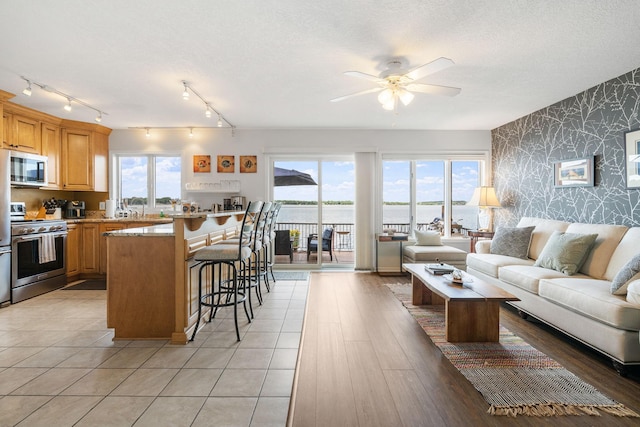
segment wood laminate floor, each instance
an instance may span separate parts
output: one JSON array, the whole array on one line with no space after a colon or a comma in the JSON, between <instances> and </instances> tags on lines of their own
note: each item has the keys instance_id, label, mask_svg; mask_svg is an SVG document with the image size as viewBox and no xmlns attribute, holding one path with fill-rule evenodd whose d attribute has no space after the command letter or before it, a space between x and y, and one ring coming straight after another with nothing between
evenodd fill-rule
<instances>
[{"instance_id":1,"label":"wood laminate floor","mask_svg":"<svg viewBox=\"0 0 640 427\"><path fill-rule=\"evenodd\" d=\"M303 332L288 424L295 427L354 426L521 426L639 426L639 418L620 418L604 414L600 417L574 416L546 418L524 417L495 417L487 414L488 405L477 391L448 361L433 344L418 324L383 283L410 281L402 277L381 277L372 273L312 272ZM605 358L540 323L522 320L511 308L502 307L501 323L611 398L640 413L640 382L637 370L626 378L619 377Z\"/></svg>"}]
</instances>

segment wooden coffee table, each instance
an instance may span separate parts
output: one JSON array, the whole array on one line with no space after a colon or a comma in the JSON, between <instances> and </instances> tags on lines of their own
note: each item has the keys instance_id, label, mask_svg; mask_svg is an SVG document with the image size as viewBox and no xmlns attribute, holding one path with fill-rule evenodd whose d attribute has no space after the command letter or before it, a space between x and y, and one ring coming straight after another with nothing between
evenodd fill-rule
<instances>
[{"instance_id":1,"label":"wooden coffee table","mask_svg":"<svg viewBox=\"0 0 640 427\"><path fill-rule=\"evenodd\" d=\"M445 305L446 340L450 342L499 342L499 303L505 301L519 301L517 297L495 286L465 272L465 278L471 278L472 282L463 285L454 284L441 276L431 274L424 269L424 264L403 264L404 269L412 274L413 295L412 304L417 305Z\"/></svg>"}]
</instances>

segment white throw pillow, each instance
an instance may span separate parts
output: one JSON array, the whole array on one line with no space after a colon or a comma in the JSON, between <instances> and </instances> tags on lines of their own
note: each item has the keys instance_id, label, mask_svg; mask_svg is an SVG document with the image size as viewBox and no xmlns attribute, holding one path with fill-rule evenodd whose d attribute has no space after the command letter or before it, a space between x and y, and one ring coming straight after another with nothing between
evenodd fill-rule
<instances>
[{"instance_id":1,"label":"white throw pillow","mask_svg":"<svg viewBox=\"0 0 640 427\"><path fill-rule=\"evenodd\" d=\"M414 230L414 234L416 239L416 246L442 246L440 233L436 231L424 231Z\"/></svg>"},{"instance_id":2,"label":"white throw pillow","mask_svg":"<svg viewBox=\"0 0 640 427\"><path fill-rule=\"evenodd\" d=\"M632 281L628 286L627 289L627 302L640 306L640 279Z\"/></svg>"}]
</instances>

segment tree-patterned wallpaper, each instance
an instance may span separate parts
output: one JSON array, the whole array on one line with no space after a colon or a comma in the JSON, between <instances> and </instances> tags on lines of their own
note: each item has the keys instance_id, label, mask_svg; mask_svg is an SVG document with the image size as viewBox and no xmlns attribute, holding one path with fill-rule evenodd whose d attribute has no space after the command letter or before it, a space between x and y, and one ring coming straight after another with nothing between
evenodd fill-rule
<instances>
[{"instance_id":1,"label":"tree-patterned wallpaper","mask_svg":"<svg viewBox=\"0 0 640 427\"><path fill-rule=\"evenodd\" d=\"M492 139L494 184L498 197L505 208L496 210L495 221L497 225L513 226L524 216L564 220L572 222L618 224L630 226L640 226L640 189L626 189L624 161L624 131L640 129L640 68L619 77L598 85L586 91L493 130ZM595 156L595 187L554 188L554 161L567 160Z\"/></svg>"}]
</instances>

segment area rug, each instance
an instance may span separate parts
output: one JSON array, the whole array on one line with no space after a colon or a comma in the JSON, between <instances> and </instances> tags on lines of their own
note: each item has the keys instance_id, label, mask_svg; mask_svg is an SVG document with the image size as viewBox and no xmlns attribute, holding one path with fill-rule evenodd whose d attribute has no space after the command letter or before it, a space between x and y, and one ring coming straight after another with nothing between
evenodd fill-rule
<instances>
[{"instance_id":1,"label":"area rug","mask_svg":"<svg viewBox=\"0 0 640 427\"><path fill-rule=\"evenodd\" d=\"M74 285L63 288L63 290L106 290L106 280L86 280L85 281L78 283Z\"/></svg>"},{"instance_id":2,"label":"area rug","mask_svg":"<svg viewBox=\"0 0 640 427\"><path fill-rule=\"evenodd\" d=\"M309 276L309 272L305 271L274 271L275 281L281 280L285 281L292 280L307 280Z\"/></svg>"},{"instance_id":3,"label":"area rug","mask_svg":"<svg viewBox=\"0 0 640 427\"><path fill-rule=\"evenodd\" d=\"M603 395L593 387L571 373L554 360L543 354L501 325L499 343L448 343L445 338L445 319L444 306L414 306L411 302L412 285L408 284L390 284L387 285L412 315L443 354L472 384L482 395L490 406L487 412L492 415L513 416L523 415L528 416L599 415L599 410L620 417L639 417L635 412Z\"/></svg>"}]
</instances>

